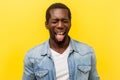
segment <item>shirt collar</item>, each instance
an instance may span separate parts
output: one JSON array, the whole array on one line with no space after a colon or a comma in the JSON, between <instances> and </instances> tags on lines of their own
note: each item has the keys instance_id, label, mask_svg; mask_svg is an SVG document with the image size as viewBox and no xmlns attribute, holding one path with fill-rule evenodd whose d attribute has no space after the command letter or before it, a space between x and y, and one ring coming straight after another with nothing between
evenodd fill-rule
<instances>
[{"instance_id":1,"label":"shirt collar","mask_svg":"<svg viewBox=\"0 0 120 80\"><path fill-rule=\"evenodd\" d=\"M44 43L43 44L43 50L41 54L43 56L47 56L45 55L49 56L52 55L50 53L50 49L49 40L48 40Z\"/></svg>"},{"instance_id":2,"label":"shirt collar","mask_svg":"<svg viewBox=\"0 0 120 80\"><path fill-rule=\"evenodd\" d=\"M71 37L70 39L70 50L71 54L73 52L79 52L77 49L75 42Z\"/></svg>"},{"instance_id":3,"label":"shirt collar","mask_svg":"<svg viewBox=\"0 0 120 80\"><path fill-rule=\"evenodd\" d=\"M49 40L48 40L44 43L43 44L43 52L41 54L42 56L46 56L51 57L51 53L50 49ZM77 52L78 52L78 51L75 44L74 45L74 40L70 38L70 45L69 43L70 47L70 53L75 52L73 51Z\"/></svg>"}]
</instances>

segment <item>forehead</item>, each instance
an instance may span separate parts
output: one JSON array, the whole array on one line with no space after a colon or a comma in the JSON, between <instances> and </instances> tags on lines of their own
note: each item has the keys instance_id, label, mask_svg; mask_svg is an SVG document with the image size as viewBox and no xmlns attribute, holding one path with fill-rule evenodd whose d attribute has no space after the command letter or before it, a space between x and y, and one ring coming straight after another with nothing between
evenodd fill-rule
<instances>
[{"instance_id":1,"label":"forehead","mask_svg":"<svg viewBox=\"0 0 120 80\"><path fill-rule=\"evenodd\" d=\"M68 10L66 9L57 8L55 9L51 9L50 12L51 18L68 18Z\"/></svg>"}]
</instances>

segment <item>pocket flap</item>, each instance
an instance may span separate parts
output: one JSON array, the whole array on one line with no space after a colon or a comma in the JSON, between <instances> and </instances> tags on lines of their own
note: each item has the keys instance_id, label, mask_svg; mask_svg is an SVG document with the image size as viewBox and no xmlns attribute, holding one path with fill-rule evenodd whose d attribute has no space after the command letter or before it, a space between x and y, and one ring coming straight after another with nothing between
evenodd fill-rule
<instances>
[{"instance_id":1,"label":"pocket flap","mask_svg":"<svg viewBox=\"0 0 120 80\"><path fill-rule=\"evenodd\" d=\"M78 65L78 70L79 70L84 73L86 73L90 71L91 70L91 66L87 66L87 65L84 66Z\"/></svg>"},{"instance_id":2,"label":"pocket flap","mask_svg":"<svg viewBox=\"0 0 120 80\"><path fill-rule=\"evenodd\" d=\"M38 70L40 71L36 71L35 74L37 76L41 78L47 75L48 74L48 70Z\"/></svg>"}]
</instances>

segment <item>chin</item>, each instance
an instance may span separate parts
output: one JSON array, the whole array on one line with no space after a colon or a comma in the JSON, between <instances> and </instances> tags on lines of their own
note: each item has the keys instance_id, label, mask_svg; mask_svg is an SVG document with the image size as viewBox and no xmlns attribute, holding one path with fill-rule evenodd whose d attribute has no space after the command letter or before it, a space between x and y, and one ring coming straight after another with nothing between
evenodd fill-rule
<instances>
[{"instance_id":1,"label":"chin","mask_svg":"<svg viewBox=\"0 0 120 80\"><path fill-rule=\"evenodd\" d=\"M65 43L65 38L61 41L56 40L56 43L60 45L64 43Z\"/></svg>"}]
</instances>

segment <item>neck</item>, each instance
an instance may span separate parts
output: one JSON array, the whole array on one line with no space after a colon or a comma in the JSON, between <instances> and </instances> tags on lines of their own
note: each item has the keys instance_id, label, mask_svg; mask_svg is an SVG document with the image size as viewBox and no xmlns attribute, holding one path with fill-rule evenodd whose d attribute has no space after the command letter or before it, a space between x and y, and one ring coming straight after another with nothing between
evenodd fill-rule
<instances>
[{"instance_id":1,"label":"neck","mask_svg":"<svg viewBox=\"0 0 120 80\"><path fill-rule=\"evenodd\" d=\"M67 36L66 40L65 40L62 42L56 42L55 40L51 39L50 40L50 48L61 54L65 51L69 44L70 40L69 36L68 38Z\"/></svg>"}]
</instances>

